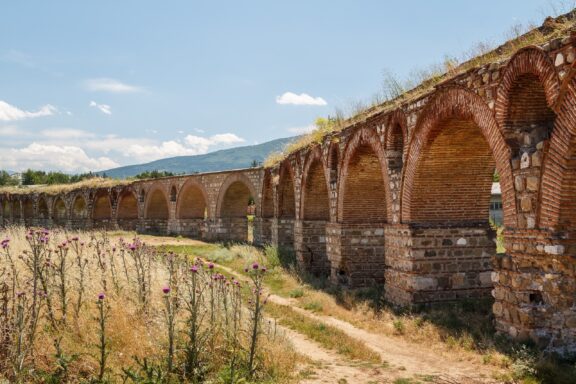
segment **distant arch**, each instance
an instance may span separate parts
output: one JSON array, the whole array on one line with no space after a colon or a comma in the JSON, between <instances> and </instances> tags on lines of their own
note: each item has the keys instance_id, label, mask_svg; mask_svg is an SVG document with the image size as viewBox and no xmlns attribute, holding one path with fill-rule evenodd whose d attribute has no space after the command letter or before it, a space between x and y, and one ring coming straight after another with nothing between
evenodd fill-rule
<instances>
[{"instance_id":1,"label":"distant arch","mask_svg":"<svg viewBox=\"0 0 576 384\"><path fill-rule=\"evenodd\" d=\"M303 175L302 189L301 216L303 220L315 220L330 221L330 216L329 196L328 187L328 181L329 177L326 176L321 149L317 147L310 151L305 163Z\"/></svg>"},{"instance_id":2,"label":"distant arch","mask_svg":"<svg viewBox=\"0 0 576 384\"><path fill-rule=\"evenodd\" d=\"M190 179L181 188L178 198L176 210L176 217L180 219L203 219L209 216L208 211L208 199L206 191L203 185L195 180Z\"/></svg>"},{"instance_id":3,"label":"distant arch","mask_svg":"<svg viewBox=\"0 0 576 384\"><path fill-rule=\"evenodd\" d=\"M86 200L81 194L78 194L74 199L73 205L72 206L71 215L73 219L79 220L88 218L88 210Z\"/></svg>"},{"instance_id":4,"label":"distant arch","mask_svg":"<svg viewBox=\"0 0 576 384\"><path fill-rule=\"evenodd\" d=\"M118 199L117 218L118 225L121 229L128 230L135 230L137 226L137 222L139 217L138 210L138 201L136 195L134 191L128 188L122 190L120 194Z\"/></svg>"},{"instance_id":5,"label":"distant arch","mask_svg":"<svg viewBox=\"0 0 576 384\"><path fill-rule=\"evenodd\" d=\"M273 178L272 173L270 169L266 169L264 172L264 176L262 186L263 189L262 194L262 201L261 214L262 218L268 219L274 217L274 194Z\"/></svg>"},{"instance_id":6,"label":"distant arch","mask_svg":"<svg viewBox=\"0 0 576 384\"><path fill-rule=\"evenodd\" d=\"M112 204L110 195L109 191L105 190L100 190L95 194L93 201L92 214L93 224L95 228L107 227L111 224L112 216Z\"/></svg>"},{"instance_id":7,"label":"distant arch","mask_svg":"<svg viewBox=\"0 0 576 384\"><path fill-rule=\"evenodd\" d=\"M53 221L56 226L65 226L68 218L67 208L64 200L62 196L57 196L54 201L52 211Z\"/></svg>"},{"instance_id":8,"label":"distant arch","mask_svg":"<svg viewBox=\"0 0 576 384\"><path fill-rule=\"evenodd\" d=\"M296 217L296 200L295 177L294 171L289 160L285 160L280 167L280 171L278 189L278 218L295 219Z\"/></svg>"},{"instance_id":9,"label":"distant arch","mask_svg":"<svg viewBox=\"0 0 576 384\"><path fill-rule=\"evenodd\" d=\"M158 186L154 186L149 190L147 194L147 198L145 208L145 219L151 219L168 220L169 216L168 200L165 194L162 189Z\"/></svg>"},{"instance_id":10,"label":"distant arch","mask_svg":"<svg viewBox=\"0 0 576 384\"><path fill-rule=\"evenodd\" d=\"M255 200L257 199L256 189L248 177L240 173L236 173L229 175L222 185L220 189L217 208L217 217L246 217L248 204L251 197Z\"/></svg>"}]
</instances>

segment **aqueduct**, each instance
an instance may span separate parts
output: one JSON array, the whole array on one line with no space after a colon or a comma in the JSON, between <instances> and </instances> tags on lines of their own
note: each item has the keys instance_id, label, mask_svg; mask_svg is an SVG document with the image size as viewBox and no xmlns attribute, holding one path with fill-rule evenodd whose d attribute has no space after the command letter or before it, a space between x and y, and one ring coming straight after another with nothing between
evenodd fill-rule
<instances>
[{"instance_id":1,"label":"aqueduct","mask_svg":"<svg viewBox=\"0 0 576 384\"><path fill-rule=\"evenodd\" d=\"M247 237L247 209L250 198L255 201L254 242L293 247L301 264L313 273L327 275L333 283L354 287L384 283L386 299L401 306L492 296L497 329L518 339L533 339L543 347L562 353L576 352L576 76L576 35L551 40L542 45L522 48L506 60L485 64L453 77L429 91L394 104L376 107L350 121L344 130L323 137L322 142L294 152L276 166L137 181L130 184L108 188L76 190L62 195L35 194L2 194L0 208L2 223L77 228L121 228L145 233L178 234L209 240L244 241ZM491 185L495 169L500 176L503 204L505 254L496 254L495 232L488 222Z\"/></svg>"}]
</instances>

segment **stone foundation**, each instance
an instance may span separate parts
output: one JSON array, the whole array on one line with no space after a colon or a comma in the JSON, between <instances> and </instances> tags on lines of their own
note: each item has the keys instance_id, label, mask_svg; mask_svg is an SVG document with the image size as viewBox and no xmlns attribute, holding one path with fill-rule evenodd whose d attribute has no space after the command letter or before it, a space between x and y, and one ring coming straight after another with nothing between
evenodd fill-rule
<instances>
[{"instance_id":1,"label":"stone foundation","mask_svg":"<svg viewBox=\"0 0 576 384\"><path fill-rule=\"evenodd\" d=\"M273 228L272 222L275 220L272 218L264 218L254 217L254 243L259 245L272 244L272 226Z\"/></svg>"},{"instance_id":2,"label":"stone foundation","mask_svg":"<svg viewBox=\"0 0 576 384\"><path fill-rule=\"evenodd\" d=\"M241 218L220 218L208 223L208 231L205 237L210 240L225 241L246 242L248 239L248 219L240 217Z\"/></svg>"},{"instance_id":3,"label":"stone foundation","mask_svg":"<svg viewBox=\"0 0 576 384\"><path fill-rule=\"evenodd\" d=\"M295 220L286 218L279 218L276 222L277 243L278 246L290 248L294 248L294 228Z\"/></svg>"},{"instance_id":4,"label":"stone foundation","mask_svg":"<svg viewBox=\"0 0 576 384\"><path fill-rule=\"evenodd\" d=\"M495 301L493 307L497 330L520 340L532 339L542 348L563 354L576 354L576 278L575 255L565 253L569 246L568 242L545 232L534 230L527 230L507 234L507 254L497 258L497 270L493 275L494 287L493 294Z\"/></svg>"},{"instance_id":5,"label":"stone foundation","mask_svg":"<svg viewBox=\"0 0 576 384\"><path fill-rule=\"evenodd\" d=\"M301 267L317 276L328 276L330 273L330 264L327 257L326 244L326 221L299 220L295 222L294 228L295 248L297 259Z\"/></svg>"},{"instance_id":6,"label":"stone foundation","mask_svg":"<svg viewBox=\"0 0 576 384\"><path fill-rule=\"evenodd\" d=\"M385 248L384 224L373 223L367 224L351 224L329 223L326 227L327 253L331 269L330 278L333 283L355 288L377 284L382 284L384 280L385 258L384 254Z\"/></svg>"},{"instance_id":7,"label":"stone foundation","mask_svg":"<svg viewBox=\"0 0 576 384\"><path fill-rule=\"evenodd\" d=\"M176 223L176 231L179 235L186 236L198 239L204 238L204 234L206 230L204 222L204 219L179 219Z\"/></svg>"},{"instance_id":8,"label":"stone foundation","mask_svg":"<svg viewBox=\"0 0 576 384\"><path fill-rule=\"evenodd\" d=\"M138 231L139 232L143 233L160 234L164 235L168 233L168 221L161 219L143 219L139 222Z\"/></svg>"},{"instance_id":9,"label":"stone foundation","mask_svg":"<svg viewBox=\"0 0 576 384\"><path fill-rule=\"evenodd\" d=\"M496 249L494 231L487 225L464 227L441 227L421 228L404 225L388 225L386 229L386 280L385 295L387 300L397 305L410 306L417 304L489 297L492 288L491 275L493 269L492 262Z\"/></svg>"}]
</instances>

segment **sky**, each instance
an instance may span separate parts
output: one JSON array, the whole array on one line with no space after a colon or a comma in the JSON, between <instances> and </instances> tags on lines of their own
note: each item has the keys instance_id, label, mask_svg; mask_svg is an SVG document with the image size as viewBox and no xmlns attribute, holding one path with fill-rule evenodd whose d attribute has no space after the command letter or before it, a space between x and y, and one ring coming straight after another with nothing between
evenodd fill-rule
<instances>
[{"instance_id":1,"label":"sky","mask_svg":"<svg viewBox=\"0 0 576 384\"><path fill-rule=\"evenodd\" d=\"M223 148L253 144L304 133L311 128L316 117L334 115L336 108L346 110L359 101L365 101L382 88L383 73L390 72L403 79L412 71L443 61L445 55L458 56L480 41L502 42L510 28L519 23L541 23L546 15L570 8L570 1L550 0L488 0L478 1L444 0L369 1L365 0L218 1L168 0L107 0L89 1L67 0L3 0L0 18L0 169L19 171L27 169L56 170L72 173L101 170L175 156L200 154Z\"/></svg>"}]
</instances>

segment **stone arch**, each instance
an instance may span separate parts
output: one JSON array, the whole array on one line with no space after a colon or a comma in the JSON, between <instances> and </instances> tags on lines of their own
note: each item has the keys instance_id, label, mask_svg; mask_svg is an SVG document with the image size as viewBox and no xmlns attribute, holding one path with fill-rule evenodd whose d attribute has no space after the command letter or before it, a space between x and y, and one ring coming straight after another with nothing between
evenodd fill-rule
<instances>
[{"instance_id":1,"label":"stone arch","mask_svg":"<svg viewBox=\"0 0 576 384\"><path fill-rule=\"evenodd\" d=\"M23 216L25 223L25 225L29 226L33 224L35 218L34 211L33 198L30 196L26 196L23 200L22 210L23 212Z\"/></svg>"},{"instance_id":2,"label":"stone arch","mask_svg":"<svg viewBox=\"0 0 576 384\"><path fill-rule=\"evenodd\" d=\"M236 173L229 175L220 188L217 209L217 217L246 217L248 204L250 197L256 199L257 195L256 190L250 179L243 174L239 173Z\"/></svg>"},{"instance_id":3,"label":"stone arch","mask_svg":"<svg viewBox=\"0 0 576 384\"><path fill-rule=\"evenodd\" d=\"M126 188L121 191L118 200L117 215L117 219L118 225L121 229L128 230L135 230L137 226L138 218L139 220L138 200L134 191L130 188Z\"/></svg>"},{"instance_id":4,"label":"stone arch","mask_svg":"<svg viewBox=\"0 0 576 384\"><path fill-rule=\"evenodd\" d=\"M290 163L290 160L285 160L280 167L278 189L277 187L278 199L278 218L295 219L296 217L296 203L295 176L294 171Z\"/></svg>"},{"instance_id":5,"label":"stone arch","mask_svg":"<svg viewBox=\"0 0 576 384\"><path fill-rule=\"evenodd\" d=\"M79 194L74 198L71 211L71 215L72 219L78 220L82 220L88 218L88 210L86 200L83 195Z\"/></svg>"},{"instance_id":6,"label":"stone arch","mask_svg":"<svg viewBox=\"0 0 576 384\"><path fill-rule=\"evenodd\" d=\"M451 87L439 91L428 103L421 115L415 129L405 166L402 193L402 221L407 222L434 222L447 224L451 220L458 222L466 221L466 217L481 221L488 221L489 200L494 166L500 175L504 212L504 221L507 226L513 226L516 221L516 209L510 162L510 153L491 111L481 98L471 91L458 87ZM480 146L475 150L474 145Z\"/></svg>"},{"instance_id":7,"label":"stone arch","mask_svg":"<svg viewBox=\"0 0 576 384\"><path fill-rule=\"evenodd\" d=\"M308 154L304 167L302 183L301 216L303 220L313 220L330 221L330 210L328 186L328 179L325 174L325 170L322 153L319 147L314 147Z\"/></svg>"},{"instance_id":8,"label":"stone arch","mask_svg":"<svg viewBox=\"0 0 576 384\"><path fill-rule=\"evenodd\" d=\"M112 215L112 203L109 191L107 190L98 190L93 198L92 209L92 213L93 225L97 228L108 227L111 225Z\"/></svg>"},{"instance_id":9,"label":"stone arch","mask_svg":"<svg viewBox=\"0 0 576 384\"><path fill-rule=\"evenodd\" d=\"M204 219L209 216L208 211L208 195L203 185L194 179L190 179L184 184L179 193L176 212L176 217L180 219Z\"/></svg>"},{"instance_id":10,"label":"stone arch","mask_svg":"<svg viewBox=\"0 0 576 384\"><path fill-rule=\"evenodd\" d=\"M68 211L63 196L58 196L54 199L52 211L53 221L54 225L59 226L65 226L68 218Z\"/></svg>"},{"instance_id":11,"label":"stone arch","mask_svg":"<svg viewBox=\"0 0 576 384\"><path fill-rule=\"evenodd\" d=\"M176 202L177 200L177 189L175 185L172 185L170 189L170 202Z\"/></svg>"},{"instance_id":12,"label":"stone arch","mask_svg":"<svg viewBox=\"0 0 576 384\"><path fill-rule=\"evenodd\" d=\"M530 156L536 149L536 145L550 137L554 126L555 114L553 109L559 94L560 86L553 64L545 52L535 47L528 47L517 52L503 70L502 77L497 93L495 108L496 118L502 129L503 134L512 152L513 158L527 152Z\"/></svg>"},{"instance_id":13,"label":"stone arch","mask_svg":"<svg viewBox=\"0 0 576 384\"><path fill-rule=\"evenodd\" d=\"M145 213L144 215L146 219L168 220L169 216L168 199L160 186L153 186L148 192L145 207Z\"/></svg>"},{"instance_id":14,"label":"stone arch","mask_svg":"<svg viewBox=\"0 0 576 384\"><path fill-rule=\"evenodd\" d=\"M575 238L576 228L576 202L574 198L576 194L576 160L576 126L574 122L576 118L576 77L568 80L563 97L558 106L558 114L555 127L549 146L549 150L545 159L541 185L542 191L541 195L540 226L555 231L564 231L569 233L566 238L571 239ZM573 255L576 248L576 244L572 244L569 253Z\"/></svg>"},{"instance_id":15,"label":"stone arch","mask_svg":"<svg viewBox=\"0 0 576 384\"><path fill-rule=\"evenodd\" d=\"M328 163L327 165L330 173L329 176L329 181L332 186L336 185L338 180L340 159L340 150L338 142L332 142L329 147L328 158Z\"/></svg>"},{"instance_id":16,"label":"stone arch","mask_svg":"<svg viewBox=\"0 0 576 384\"><path fill-rule=\"evenodd\" d=\"M50 215L48 205L45 197L41 196L38 200L38 217L42 222L42 224L46 225Z\"/></svg>"},{"instance_id":17,"label":"stone arch","mask_svg":"<svg viewBox=\"0 0 576 384\"><path fill-rule=\"evenodd\" d=\"M389 172L391 171L401 172L403 164L403 158L405 153L406 143L408 142L407 133L407 120L405 115L402 110L396 110L390 117L387 125L385 137L385 147Z\"/></svg>"},{"instance_id":18,"label":"stone arch","mask_svg":"<svg viewBox=\"0 0 576 384\"><path fill-rule=\"evenodd\" d=\"M269 219L274 217L274 198L273 177L271 169L266 169L264 172L262 187L263 188L262 195L261 214L262 218Z\"/></svg>"},{"instance_id":19,"label":"stone arch","mask_svg":"<svg viewBox=\"0 0 576 384\"><path fill-rule=\"evenodd\" d=\"M257 200L256 189L248 177L241 173L235 173L228 176L220 188L216 214L220 227L221 233L220 237L224 240L243 241L251 240L249 231L254 227L249 226L248 215L248 207L251 199Z\"/></svg>"},{"instance_id":20,"label":"stone arch","mask_svg":"<svg viewBox=\"0 0 576 384\"><path fill-rule=\"evenodd\" d=\"M20 220L22 217L22 210L21 199L19 198L15 198L17 199L13 200L12 210L13 214L13 218L15 222Z\"/></svg>"},{"instance_id":21,"label":"stone arch","mask_svg":"<svg viewBox=\"0 0 576 384\"><path fill-rule=\"evenodd\" d=\"M365 127L358 130L348 141L342 161L338 198L338 221L344 223L360 223L365 222L374 223L387 221L388 211L388 200L387 175L385 171L385 158L383 149L378 135L374 129Z\"/></svg>"}]
</instances>

